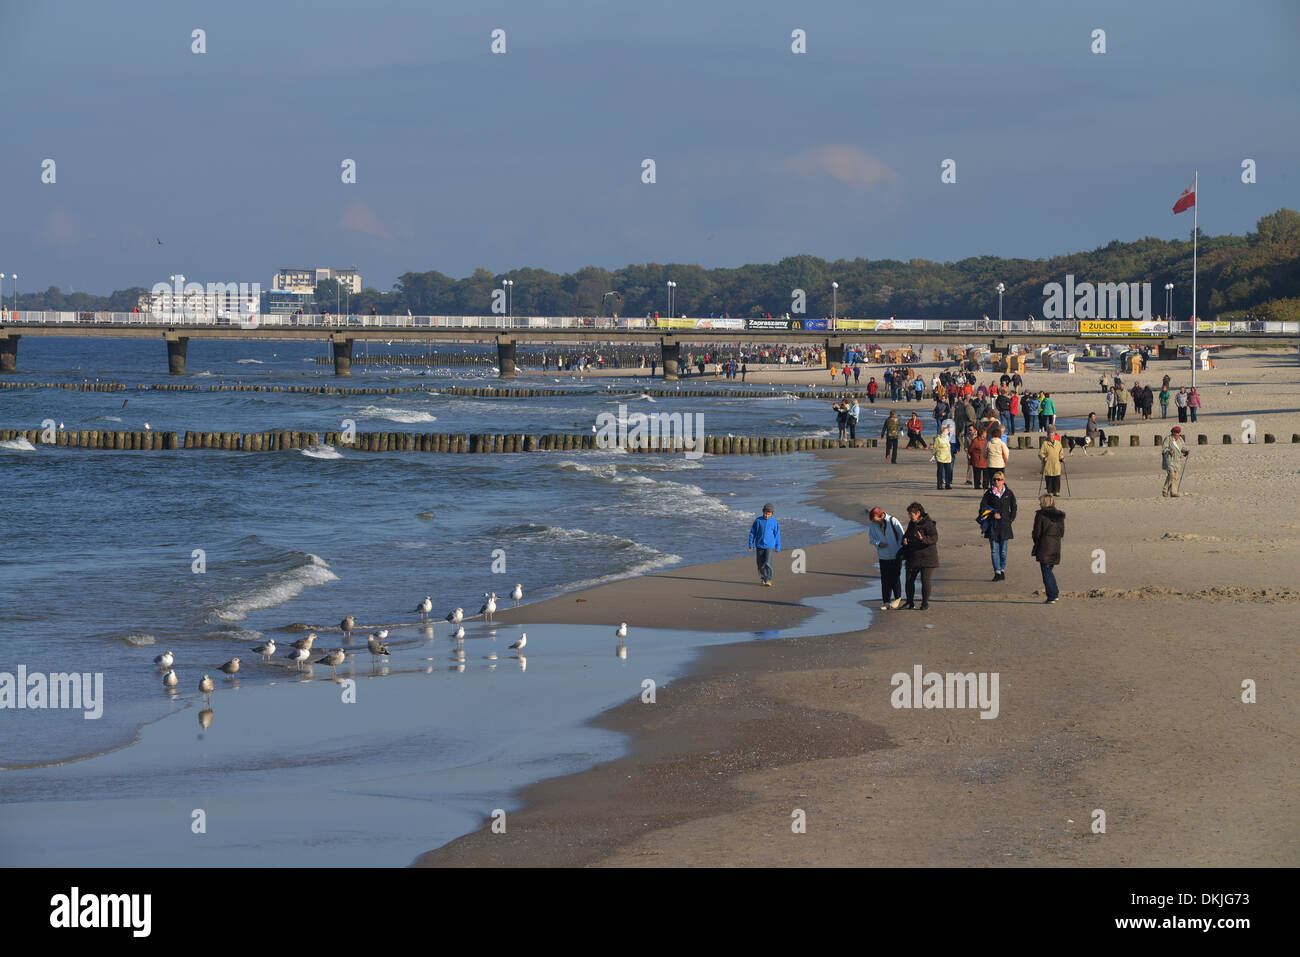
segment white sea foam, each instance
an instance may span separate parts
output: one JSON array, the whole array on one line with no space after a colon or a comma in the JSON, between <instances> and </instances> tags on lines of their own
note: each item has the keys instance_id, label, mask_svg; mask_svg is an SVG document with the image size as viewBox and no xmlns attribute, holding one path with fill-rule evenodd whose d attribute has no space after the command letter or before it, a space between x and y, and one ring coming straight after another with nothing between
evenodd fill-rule
<instances>
[{"instance_id":1,"label":"white sea foam","mask_svg":"<svg viewBox=\"0 0 1300 957\"><path fill-rule=\"evenodd\" d=\"M372 405L360 409L357 414L362 417L384 419L390 421L406 424L420 423L437 421L437 417L425 411L414 409L395 407L381 407Z\"/></svg>"},{"instance_id":2,"label":"white sea foam","mask_svg":"<svg viewBox=\"0 0 1300 957\"><path fill-rule=\"evenodd\" d=\"M243 359L236 360L237 364L264 364L263 360L259 360L251 358L245 358Z\"/></svg>"},{"instance_id":3,"label":"white sea foam","mask_svg":"<svg viewBox=\"0 0 1300 957\"><path fill-rule=\"evenodd\" d=\"M345 457L332 446L328 445L321 445L317 446L311 446L301 450L301 454L308 457L325 460L337 460Z\"/></svg>"},{"instance_id":4,"label":"white sea foam","mask_svg":"<svg viewBox=\"0 0 1300 957\"><path fill-rule=\"evenodd\" d=\"M95 416L89 420L92 421L101 421L120 422L124 421L120 417L114 416Z\"/></svg>"},{"instance_id":5,"label":"white sea foam","mask_svg":"<svg viewBox=\"0 0 1300 957\"><path fill-rule=\"evenodd\" d=\"M292 599L307 588L338 580L325 561L315 554L305 553L305 563L286 571L271 573L265 581L255 586L244 594L230 601L216 611L216 617L225 621L239 621L244 619L249 612L274 607Z\"/></svg>"},{"instance_id":6,"label":"white sea foam","mask_svg":"<svg viewBox=\"0 0 1300 957\"><path fill-rule=\"evenodd\" d=\"M11 440L0 441L0 449L11 451L35 451L35 446L24 437L21 436Z\"/></svg>"},{"instance_id":7,"label":"white sea foam","mask_svg":"<svg viewBox=\"0 0 1300 957\"><path fill-rule=\"evenodd\" d=\"M141 647L153 645L157 642L153 635L145 633L134 632L125 636L121 640L134 647Z\"/></svg>"},{"instance_id":8,"label":"white sea foam","mask_svg":"<svg viewBox=\"0 0 1300 957\"><path fill-rule=\"evenodd\" d=\"M674 554L657 552L648 548L654 555L620 572L614 573L596 578L577 582L564 586L565 591L585 589L610 582L647 574L683 562L683 557Z\"/></svg>"}]
</instances>

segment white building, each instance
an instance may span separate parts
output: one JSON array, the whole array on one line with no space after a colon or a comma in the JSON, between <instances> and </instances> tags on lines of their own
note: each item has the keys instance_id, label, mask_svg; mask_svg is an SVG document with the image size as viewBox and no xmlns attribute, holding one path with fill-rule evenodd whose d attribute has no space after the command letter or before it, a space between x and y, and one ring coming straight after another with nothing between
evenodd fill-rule
<instances>
[{"instance_id":1,"label":"white building","mask_svg":"<svg viewBox=\"0 0 1300 957\"><path fill-rule=\"evenodd\" d=\"M356 266L348 267L280 268L273 279L272 291L280 292L313 293L318 283L332 279L355 295L362 292L362 281Z\"/></svg>"},{"instance_id":2,"label":"white building","mask_svg":"<svg viewBox=\"0 0 1300 957\"><path fill-rule=\"evenodd\" d=\"M237 322L246 317L261 314L261 291L259 283L210 283L205 286L198 283L187 283L182 292L164 283L156 285L153 291L140 297L139 308L141 312L181 322L208 322L212 323Z\"/></svg>"}]
</instances>

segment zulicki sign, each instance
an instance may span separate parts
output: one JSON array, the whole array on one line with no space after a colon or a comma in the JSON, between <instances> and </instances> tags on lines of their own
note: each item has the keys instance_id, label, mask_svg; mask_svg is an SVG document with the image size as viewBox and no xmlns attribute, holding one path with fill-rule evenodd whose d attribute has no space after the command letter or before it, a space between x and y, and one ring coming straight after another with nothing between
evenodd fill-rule
<instances>
[{"instance_id":1,"label":"zulicki sign","mask_svg":"<svg viewBox=\"0 0 1300 957\"><path fill-rule=\"evenodd\" d=\"M1168 334L1168 323L1163 321L1144 322L1140 321L1085 321L1080 321L1079 336L1145 336L1160 337Z\"/></svg>"}]
</instances>

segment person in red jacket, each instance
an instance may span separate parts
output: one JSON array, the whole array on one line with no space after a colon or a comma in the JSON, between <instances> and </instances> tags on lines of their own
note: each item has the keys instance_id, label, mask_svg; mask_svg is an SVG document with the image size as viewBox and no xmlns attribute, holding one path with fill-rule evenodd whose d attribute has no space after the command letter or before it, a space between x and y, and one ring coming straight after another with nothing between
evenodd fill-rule
<instances>
[{"instance_id":1,"label":"person in red jacket","mask_svg":"<svg viewBox=\"0 0 1300 957\"><path fill-rule=\"evenodd\" d=\"M874 404L875 399L879 388L877 383L874 377L871 377L867 386L867 392L870 403Z\"/></svg>"}]
</instances>

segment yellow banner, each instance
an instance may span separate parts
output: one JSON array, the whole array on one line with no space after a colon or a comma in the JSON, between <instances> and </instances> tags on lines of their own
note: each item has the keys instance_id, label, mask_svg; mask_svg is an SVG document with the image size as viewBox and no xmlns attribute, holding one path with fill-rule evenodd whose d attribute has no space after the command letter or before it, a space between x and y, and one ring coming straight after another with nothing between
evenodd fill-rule
<instances>
[{"instance_id":1,"label":"yellow banner","mask_svg":"<svg viewBox=\"0 0 1300 957\"><path fill-rule=\"evenodd\" d=\"M1096 320L1081 320L1079 332L1080 336L1162 336L1168 334L1168 323L1163 321Z\"/></svg>"},{"instance_id":2,"label":"yellow banner","mask_svg":"<svg viewBox=\"0 0 1300 957\"><path fill-rule=\"evenodd\" d=\"M1231 331L1231 323L1228 321L1215 321L1197 320L1197 332L1227 332Z\"/></svg>"}]
</instances>

